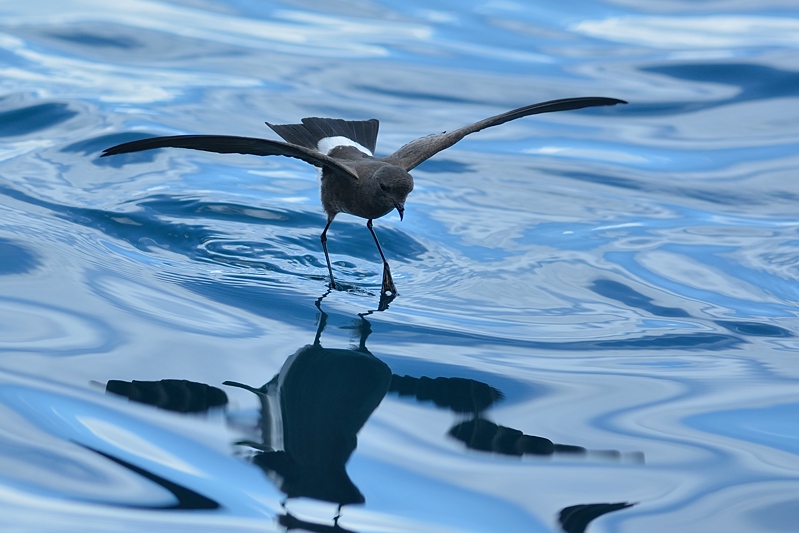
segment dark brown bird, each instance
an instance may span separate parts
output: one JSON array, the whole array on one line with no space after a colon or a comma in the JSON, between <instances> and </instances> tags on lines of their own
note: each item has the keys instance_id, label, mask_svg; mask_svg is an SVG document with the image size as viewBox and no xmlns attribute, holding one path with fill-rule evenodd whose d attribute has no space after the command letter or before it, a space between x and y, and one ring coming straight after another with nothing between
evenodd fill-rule
<instances>
[{"instance_id":1,"label":"dark brown bird","mask_svg":"<svg viewBox=\"0 0 799 533\"><path fill-rule=\"evenodd\" d=\"M485 119L453 131L423 137L406 144L386 158L374 157L379 122L375 119L361 121L321 118L303 118L301 124L267 125L287 142L247 137L212 135L185 135L149 138L125 143L106 149L101 156L106 156L164 147L186 148L221 153L236 153L258 155L279 155L300 159L321 169L321 201L327 216L327 223L321 235L321 240L329 272L331 288L336 288L328 252L326 233L335 216L342 212L365 218L383 262L382 296L393 296L397 294L388 263L373 229L372 220L386 215L396 208L402 221L406 198L413 188L413 178L408 172L437 153L453 145L469 134L526 116L537 114L627 103L619 99L600 97L583 97L556 100L530 105Z\"/></svg>"}]
</instances>

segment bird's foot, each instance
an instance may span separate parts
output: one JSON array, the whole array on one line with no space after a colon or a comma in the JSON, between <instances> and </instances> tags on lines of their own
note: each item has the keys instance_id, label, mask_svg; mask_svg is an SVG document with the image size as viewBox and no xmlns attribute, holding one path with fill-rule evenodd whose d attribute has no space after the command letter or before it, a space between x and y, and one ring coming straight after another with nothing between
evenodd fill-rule
<instances>
[{"instance_id":1,"label":"bird's foot","mask_svg":"<svg viewBox=\"0 0 799 533\"><path fill-rule=\"evenodd\" d=\"M393 297L398 295L398 293L391 274L389 265L386 263L384 263L383 276L381 292L381 296L389 296Z\"/></svg>"}]
</instances>

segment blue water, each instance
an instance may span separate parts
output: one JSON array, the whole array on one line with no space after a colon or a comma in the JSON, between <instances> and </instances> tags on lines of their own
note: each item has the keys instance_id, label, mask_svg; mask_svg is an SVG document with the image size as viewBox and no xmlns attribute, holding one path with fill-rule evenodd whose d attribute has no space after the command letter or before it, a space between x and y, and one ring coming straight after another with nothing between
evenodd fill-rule
<instances>
[{"instance_id":1,"label":"blue water","mask_svg":"<svg viewBox=\"0 0 799 533\"><path fill-rule=\"evenodd\" d=\"M4 531L208 531L473 532L794 531L799 517L798 400L799 202L799 9L782 2L735 3L633 2L389 1L312 2L31 0L0 5L0 524ZM151 135L210 133L275 138L263 122L290 123L308 115L381 120L377 155L387 155L406 142L535 102L573 96L616 96L631 104L530 117L473 135L413 170L416 183L401 223L395 212L374 222L401 295L378 312L382 264L363 220L341 214L331 226L328 244L341 290L329 292L319 236L324 224L315 169L297 160L162 149L99 160L102 148Z\"/></svg>"}]
</instances>

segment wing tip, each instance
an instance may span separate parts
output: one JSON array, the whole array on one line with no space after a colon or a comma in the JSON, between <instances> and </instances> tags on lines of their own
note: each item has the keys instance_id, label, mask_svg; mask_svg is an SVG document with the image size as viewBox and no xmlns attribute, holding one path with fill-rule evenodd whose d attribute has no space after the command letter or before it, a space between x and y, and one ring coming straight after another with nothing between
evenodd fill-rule
<instances>
[{"instance_id":1,"label":"wing tip","mask_svg":"<svg viewBox=\"0 0 799 533\"><path fill-rule=\"evenodd\" d=\"M596 105L607 106L611 106L620 104L625 105L630 102L621 99L609 97L587 97L590 99L596 101Z\"/></svg>"},{"instance_id":2,"label":"wing tip","mask_svg":"<svg viewBox=\"0 0 799 533\"><path fill-rule=\"evenodd\" d=\"M123 154L133 152L141 150L133 147L134 144L140 141L132 141L130 142L124 143L107 148L103 150L100 157L104 157Z\"/></svg>"},{"instance_id":3,"label":"wing tip","mask_svg":"<svg viewBox=\"0 0 799 533\"><path fill-rule=\"evenodd\" d=\"M119 146L114 146L104 149L101 154L100 157L105 157L125 153L125 150L121 149L121 145L117 145Z\"/></svg>"}]
</instances>

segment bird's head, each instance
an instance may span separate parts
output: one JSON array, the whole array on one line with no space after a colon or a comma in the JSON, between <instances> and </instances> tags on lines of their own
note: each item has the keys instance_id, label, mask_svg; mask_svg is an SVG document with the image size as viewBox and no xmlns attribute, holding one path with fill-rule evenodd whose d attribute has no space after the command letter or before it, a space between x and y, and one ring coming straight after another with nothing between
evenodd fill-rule
<instances>
[{"instance_id":1,"label":"bird's head","mask_svg":"<svg viewBox=\"0 0 799 533\"><path fill-rule=\"evenodd\" d=\"M392 165L386 165L381 168L375 173L374 178L376 185L374 193L379 204L384 208L386 213L390 212L393 208L397 210L402 221L404 213L404 207L405 201L408 195L413 189L413 179L411 175L400 167Z\"/></svg>"}]
</instances>

